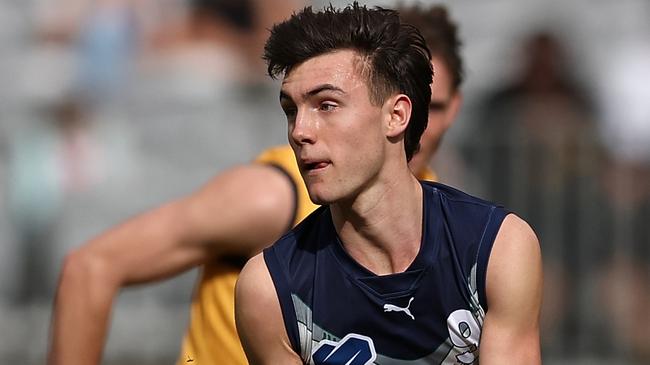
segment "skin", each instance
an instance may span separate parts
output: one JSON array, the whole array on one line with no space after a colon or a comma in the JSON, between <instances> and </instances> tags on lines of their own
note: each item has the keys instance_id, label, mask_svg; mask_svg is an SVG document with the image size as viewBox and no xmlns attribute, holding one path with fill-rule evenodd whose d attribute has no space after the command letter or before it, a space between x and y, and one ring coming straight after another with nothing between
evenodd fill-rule
<instances>
[{"instance_id":1,"label":"skin","mask_svg":"<svg viewBox=\"0 0 650 365\"><path fill-rule=\"evenodd\" d=\"M433 54L432 59L432 65L434 72L433 81L431 85L431 91L432 95L429 107L428 122L427 127L420 140L420 148L417 154L415 154L409 163L412 171L420 171L429 164L429 159L435 152L438 148L442 140L444 133L450 128L454 121L462 103L462 95L458 90L453 88L451 73L444 61L439 57Z\"/></svg>"},{"instance_id":2,"label":"skin","mask_svg":"<svg viewBox=\"0 0 650 365\"><path fill-rule=\"evenodd\" d=\"M200 190L189 196L169 203L132 219L108 231L67 255L63 265L54 306L50 349L48 359L48 364L99 364L108 329L112 304L120 288L134 284L161 280L221 256L237 254L245 256L251 255L280 236L286 230L293 213L293 187L286 177L271 167L251 164L226 171L216 177ZM265 222L256 225L256 229L250 230L250 221ZM220 214L215 220L215 212L228 212Z\"/></svg>"},{"instance_id":3,"label":"skin","mask_svg":"<svg viewBox=\"0 0 650 365\"><path fill-rule=\"evenodd\" d=\"M411 105L409 98L402 94L391 96L380 107L371 103L365 79L358 69L359 59L354 51L342 50L308 60L294 69L283 81L281 103L288 116L289 140L295 154L304 180L312 200L321 204L330 204L333 213L334 223L346 246L354 257L370 270L379 273L389 272L409 264L419 249L421 224L410 217L405 211L416 214L421 211L421 187L407 166L402 138L394 138L403 135L410 117ZM388 237L380 227L388 219L398 228ZM327 90L312 95L313 90L320 90L324 84L341 91L333 93ZM399 253L399 257L382 254L387 247ZM387 242L400 242L399 247L393 247ZM387 245L378 245L377 240L386 241ZM393 208L398 208L401 214L395 214ZM404 245L404 241L411 242L410 246ZM360 246L368 249L358 250Z\"/></svg>"},{"instance_id":4,"label":"skin","mask_svg":"<svg viewBox=\"0 0 650 365\"><path fill-rule=\"evenodd\" d=\"M487 273L486 294L489 307L483 326L479 351L480 364L541 364L539 328L539 319L542 297L542 263L539 243L535 234L529 225L517 216L510 214L504 220L495 240L488 264Z\"/></svg>"},{"instance_id":5,"label":"skin","mask_svg":"<svg viewBox=\"0 0 650 365\"><path fill-rule=\"evenodd\" d=\"M48 364L53 365L99 364L107 336L113 302L121 289L130 285L160 281L223 256L252 255L277 239L285 230L293 213L293 192L291 182L274 168L250 164L224 171L207 183L203 188L186 196L134 217L96 237L67 255L63 265L54 306ZM431 157L443 132L453 121L461 99L460 93L452 90L448 71L443 62L436 63L434 58L435 71L432 101L450 101L443 110L430 109L428 127L421 141L422 147L409 164L412 171L422 171ZM270 297L270 302L276 301L276 307L270 304L268 308L279 308L276 297ZM250 230L250 219L257 221L255 230ZM228 212L228 214L215 217L215 212ZM273 288L270 281L260 287ZM285 333L282 325L275 333ZM429 129L435 129L436 133L429 133Z\"/></svg>"},{"instance_id":6,"label":"skin","mask_svg":"<svg viewBox=\"0 0 650 365\"><path fill-rule=\"evenodd\" d=\"M356 57L343 57L335 53L330 57L317 57L298 67L283 80L280 101L288 122L289 142L296 156L299 168L312 200L318 204L326 204L335 200L348 198L353 193L352 189L365 181L377 178L378 161L387 153L378 141L383 133L375 127L379 112L368 99L358 96L367 94L365 83L357 74L355 65ZM366 164L374 165L363 174L350 174ZM369 151L367 156L356 153L350 146L357 144L362 151ZM351 55L352 51L341 51L340 54ZM341 143L328 143L342 137ZM349 105L360 101L362 105ZM372 159L367 163L365 157ZM334 180L338 184L330 184Z\"/></svg>"},{"instance_id":7,"label":"skin","mask_svg":"<svg viewBox=\"0 0 650 365\"><path fill-rule=\"evenodd\" d=\"M335 228L344 248L358 263L377 275L402 272L411 264L418 252L422 229L422 190L406 164L402 135L410 119L411 103L407 96L400 94L392 95L380 106L371 104L365 81L357 70L357 55L351 50L340 50L310 59L292 69L284 79L281 92L281 104L287 114L290 141L300 165L302 175L313 200L329 204ZM539 345L539 312L541 301L541 258L538 241L530 227L522 220L510 214L504 221L495 241L488 266L486 290L490 308L486 316L481 342L480 355L482 364L501 364L508 361L516 363L541 364ZM242 270L236 289L236 321L243 347L251 364L301 364L300 358L291 348L283 322L277 295L262 255L258 253ZM265 309L264 314L259 311L260 305Z\"/></svg>"},{"instance_id":8,"label":"skin","mask_svg":"<svg viewBox=\"0 0 650 365\"><path fill-rule=\"evenodd\" d=\"M282 83L281 102L287 116L290 141L312 200L330 204L334 225L343 245L354 259L374 273L381 274L403 271L416 255L421 237L421 187L408 168L405 155L402 136L410 118L411 102L405 95L399 94L390 97L380 106L372 105L366 83L357 68L358 55L350 50L341 50L310 59L292 69ZM241 342L251 364L297 364L301 361L292 350L285 330L275 290L262 256L257 254L243 269L236 288L236 320ZM313 90L320 90L324 84L339 91L313 94ZM260 303L271 310L264 314L256 313ZM388 220L397 230L382 229ZM317 156L316 165L311 165L310 152Z\"/></svg>"}]
</instances>

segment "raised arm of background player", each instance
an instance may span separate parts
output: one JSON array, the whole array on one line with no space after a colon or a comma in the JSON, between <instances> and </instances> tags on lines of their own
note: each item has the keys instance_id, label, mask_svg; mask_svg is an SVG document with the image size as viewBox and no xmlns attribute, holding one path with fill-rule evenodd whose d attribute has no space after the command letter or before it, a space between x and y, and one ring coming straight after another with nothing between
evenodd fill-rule
<instances>
[{"instance_id":1,"label":"raised arm of background player","mask_svg":"<svg viewBox=\"0 0 650 365\"><path fill-rule=\"evenodd\" d=\"M163 280L222 255L243 255L250 256L275 240L290 226L295 207L294 188L288 177L274 167L260 164L252 164L228 170L216 177L195 193L135 217L95 238L69 254L65 259L56 296L48 361L49 365L99 364L109 327L112 304L120 289L128 285Z\"/></svg>"}]
</instances>

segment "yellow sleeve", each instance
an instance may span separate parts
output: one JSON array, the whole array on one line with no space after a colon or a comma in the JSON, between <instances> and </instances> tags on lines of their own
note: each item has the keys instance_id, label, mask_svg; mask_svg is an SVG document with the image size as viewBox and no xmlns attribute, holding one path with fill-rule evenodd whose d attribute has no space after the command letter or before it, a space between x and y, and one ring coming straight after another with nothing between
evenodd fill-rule
<instances>
[{"instance_id":1,"label":"yellow sleeve","mask_svg":"<svg viewBox=\"0 0 650 365\"><path fill-rule=\"evenodd\" d=\"M299 169L296 162L294 153L289 145L285 145L268 149L261 153L255 160L256 163L261 163L273 165L282 169L291 179L296 189L296 195L297 199L296 206L297 207L295 216L294 225L298 223L318 207L318 205L312 203L310 199L305 185L300 174Z\"/></svg>"}]
</instances>

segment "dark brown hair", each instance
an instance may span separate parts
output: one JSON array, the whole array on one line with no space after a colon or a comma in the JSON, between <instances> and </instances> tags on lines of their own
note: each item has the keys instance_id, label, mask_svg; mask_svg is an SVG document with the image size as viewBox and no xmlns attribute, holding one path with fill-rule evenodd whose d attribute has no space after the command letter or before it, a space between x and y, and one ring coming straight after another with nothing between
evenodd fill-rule
<instances>
[{"instance_id":1,"label":"dark brown hair","mask_svg":"<svg viewBox=\"0 0 650 365\"><path fill-rule=\"evenodd\" d=\"M314 12L311 7L306 7L302 11L295 13L287 20L274 26L265 47L264 59L268 62L268 73L273 78L285 75L294 67L314 57L337 50L348 49L356 51L365 63L365 74L370 92L370 100L375 104L381 104L390 96L396 93L403 93L410 98L412 105L411 117L405 133L405 150L408 161L418 149L420 138L427 125L428 111L431 96L430 85L432 81L432 73L429 50L420 32L413 26L402 23L396 11L378 7L370 9L355 2L342 9L336 9L331 5L319 12Z\"/></svg>"},{"instance_id":2,"label":"dark brown hair","mask_svg":"<svg viewBox=\"0 0 650 365\"><path fill-rule=\"evenodd\" d=\"M462 43L459 38L457 24L450 19L447 9L439 5L424 7L417 5L409 7L402 6L398 7L400 16L403 22L410 24L418 28L423 36L432 55L441 58L448 68L452 76L452 86L453 90L457 90L460 86L464 78L464 70L460 50Z\"/></svg>"}]
</instances>

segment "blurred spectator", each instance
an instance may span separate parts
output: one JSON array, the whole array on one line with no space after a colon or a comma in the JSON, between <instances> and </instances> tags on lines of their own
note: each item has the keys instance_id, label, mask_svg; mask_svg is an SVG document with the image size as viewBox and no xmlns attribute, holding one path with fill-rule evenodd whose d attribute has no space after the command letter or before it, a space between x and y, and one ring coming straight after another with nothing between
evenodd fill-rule
<instances>
[{"instance_id":1,"label":"blurred spectator","mask_svg":"<svg viewBox=\"0 0 650 365\"><path fill-rule=\"evenodd\" d=\"M27 48L16 78L15 91L21 104L12 105L10 116L6 123L9 157L7 177L8 212L16 240L20 271L15 299L22 303L33 301L43 303L50 300L55 279L51 274L59 270L51 259L59 254L59 225L65 217L63 213L70 198L96 189L110 178L112 183L116 183L116 177L128 175L131 158L125 157L129 144L128 136L113 116L113 112L104 108L116 99L127 78L128 68L135 45L136 34L131 9L125 1L84 1L68 0L64 4L39 1L36 43Z\"/></svg>"},{"instance_id":2,"label":"blurred spectator","mask_svg":"<svg viewBox=\"0 0 650 365\"><path fill-rule=\"evenodd\" d=\"M99 0L93 1L66 0L56 3L47 1L43 4L40 13L37 33L41 41L66 46L73 46L76 53L76 70L68 92L72 92L86 103L97 104L106 104L118 97L127 79L133 54L137 47L139 38L136 2L120 0Z\"/></svg>"},{"instance_id":3,"label":"blurred spectator","mask_svg":"<svg viewBox=\"0 0 650 365\"><path fill-rule=\"evenodd\" d=\"M647 39L640 42L633 42L618 49L612 49L603 61L601 69L608 70L600 75L599 92L603 117L600 131L606 142L608 157L602 176L608 197L611 227L608 238L612 244L600 253L603 269L596 278L600 280L599 298L604 307L605 318L612 328L611 340L622 353L630 354L629 359L643 364L650 363L650 315L646 312L650 306L650 220L650 44Z\"/></svg>"},{"instance_id":4,"label":"blurred spectator","mask_svg":"<svg viewBox=\"0 0 650 365\"><path fill-rule=\"evenodd\" d=\"M227 89L251 76L249 72L249 58L246 50L255 29L253 1L249 0L238 1L220 0L192 0L187 2L187 10L176 15L169 23L162 23L153 28L140 53L142 67L156 71L162 68L168 68L177 72L182 72L180 79L192 76L187 89L191 90L198 86L196 81L203 80L206 85L195 90L196 95L206 90L208 83L212 88L209 92L221 89ZM261 73L252 73L261 79Z\"/></svg>"},{"instance_id":5,"label":"blurred spectator","mask_svg":"<svg viewBox=\"0 0 650 365\"><path fill-rule=\"evenodd\" d=\"M538 174L543 165L531 165L525 162L526 156L512 152L512 148L525 148L540 156L539 152L546 152L552 154L546 161L560 165L544 169L545 174L529 179L546 186L561 184L565 172L575 169L575 155L565 149L577 146L578 138L592 138L593 129L592 118L593 107L586 96L571 77L560 40L550 33L541 32L529 36L522 45L521 60L521 71L513 82L490 93L483 102L478 113L480 119L473 127L477 130L470 134L482 148L488 148L496 154L486 163L477 163L481 153L470 156L481 172L482 181L487 184L487 193L491 198L504 203L513 202L520 208L526 208L526 203L521 200L523 193L517 196L518 188L509 184L519 184L516 180L503 178L515 168L523 167L522 172L526 174Z\"/></svg>"},{"instance_id":6,"label":"blurred spectator","mask_svg":"<svg viewBox=\"0 0 650 365\"><path fill-rule=\"evenodd\" d=\"M21 271L17 276L16 292L13 297L18 303L25 304L35 300L43 301L52 293L53 283L47 284L47 268L52 251L52 238L57 213L61 206L63 190L59 156L60 145L55 127L49 124L25 123L26 125L14 134L9 147L9 160L7 176L7 198L9 217L16 239Z\"/></svg>"},{"instance_id":7,"label":"blurred spectator","mask_svg":"<svg viewBox=\"0 0 650 365\"><path fill-rule=\"evenodd\" d=\"M54 283L51 273L57 270L51 264L56 242L57 225L60 221L65 201L72 195L95 189L110 176L112 184L116 182L116 178L128 172L129 163L125 163L123 147L127 146L127 141L109 127L93 122L80 104L71 98L51 107L47 106L24 121L20 127L12 131L12 137L9 141L8 200L10 217L21 253L22 269L16 299L21 303L32 301L44 302L50 299Z\"/></svg>"},{"instance_id":8,"label":"blurred spectator","mask_svg":"<svg viewBox=\"0 0 650 365\"><path fill-rule=\"evenodd\" d=\"M257 85L262 82L266 82L264 64L261 58L263 44L271 25L305 2L301 0L282 1L278 0L265 1L259 0L186 0L186 11L177 11L175 15L168 16L169 20L165 22L159 22L151 27L143 41L144 50L141 54L146 66L149 61L151 66L162 66L156 62L169 62L184 66L190 66L188 72L193 71L218 82L215 86L226 88L234 83ZM171 11L162 9L163 14Z\"/></svg>"},{"instance_id":9,"label":"blurred spectator","mask_svg":"<svg viewBox=\"0 0 650 365\"><path fill-rule=\"evenodd\" d=\"M578 209L586 200L594 207L603 205L597 181L597 160L600 154L593 121L594 107L589 98L572 77L573 73L561 38L543 30L527 37L522 45L520 72L513 82L492 92L486 97L477 114L480 119L474 126L467 144L468 170L476 173L485 197L511 207L529 221L539 235L544 259L545 282L542 315L542 339L544 347L564 351L577 351L583 344L577 343L579 323L585 314L577 313L583 299L575 294L583 283L580 274L590 269L589 255L585 253L586 245L598 245L598 229L584 226L589 213ZM556 335L559 330L568 335L564 338Z\"/></svg>"},{"instance_id":10,"label":"blurred spectator","mask_svg":"<svg viewBox=\"0 0 650 365\"><path fill-rule=\"evenodd\" d=\"M288 15L296 2L249 0L243 1L221 0L192 0L184 3L188 8L169 17L169 21L151 27L138 54L137 72L131 80L127 91L129 102L126 107L137 134L144 157L150 161L150 173L159 174L173 165L187 182L187 176L194 176L192 185L177 186L179 194L193 188L216 171L233 164L250 160L262 147L286 142L286 132L277 126L284 125L282 113L277 108L277 95L264 74L261 58L261 46L256 43L261 34L265 34L273 18ZM274 11L264 10L271 5Z\"/></svg>"}]
</instances>

